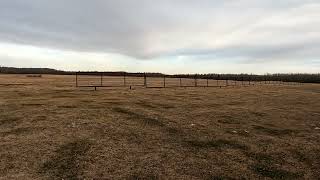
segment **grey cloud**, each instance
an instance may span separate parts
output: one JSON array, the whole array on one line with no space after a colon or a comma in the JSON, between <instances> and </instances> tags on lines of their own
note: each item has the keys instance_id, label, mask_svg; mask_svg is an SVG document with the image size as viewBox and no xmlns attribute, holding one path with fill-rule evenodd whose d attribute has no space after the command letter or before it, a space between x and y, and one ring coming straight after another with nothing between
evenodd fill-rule
<instances>
[{"instance_id":1,"label":"grey cloud","mask_svg":"<svg viewBox=\"0 0 320 180\"><path fill-rule=\"evenodd\" d=\"M255 1L249 0L231 0L227 1L219 0L192 0L188 1L182 0L165 0L161 1L141 0L134 1L130 0L67 0L30 0L26 1L20 0L5 0L0 3L0 41L27 44L44 47L82 51L103 52L107 53L112 52L140 58L148 58L173 55L193 55L210 54L214 56L222 56L231 57L244 56L250 58L260 58L277 56L282 57L290 57L297 52L316 57L320 56L318 46L320 41L318 35L303 38L304 33L309 33L308 29L320 30L320 24L308 24L304 27L299 26L286 28L262 24L256 25L273 15L282 14L304 6L308 4L320 4L316 1L312 0L303 1L299 0L259 0ZM226 43L211 43L222 37L229 38L231 33L245 31L234 36ZM305 50L306 45L312 52ZM273 33L277 39L271 39ZM297 43L293 40L299 36ZM269 41L276 42L271 45ZM310 39L315 40L310 43Z\"/></svg>"}]
</instances>

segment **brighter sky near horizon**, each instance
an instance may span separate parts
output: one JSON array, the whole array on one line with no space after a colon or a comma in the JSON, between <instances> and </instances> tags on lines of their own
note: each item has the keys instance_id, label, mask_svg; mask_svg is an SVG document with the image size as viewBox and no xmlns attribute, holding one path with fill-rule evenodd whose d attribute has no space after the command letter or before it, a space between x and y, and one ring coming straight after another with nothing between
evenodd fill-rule
<instances>
[{"instance_id":1,"label":"brighter sky near horizon","mask_svg":"<svg viewBox=\"0 0 320 180\"><path fill-rule=\"evenodd\" d=\"M54 0L2 0L0 4L0 66L29 67L46 67L64 70L128 71L136 72L189 73L293 73L297 72L308 73L320 73L320 0L314 0L170 0L153 1L149 0Z\"/></svg>"}]
</instances>

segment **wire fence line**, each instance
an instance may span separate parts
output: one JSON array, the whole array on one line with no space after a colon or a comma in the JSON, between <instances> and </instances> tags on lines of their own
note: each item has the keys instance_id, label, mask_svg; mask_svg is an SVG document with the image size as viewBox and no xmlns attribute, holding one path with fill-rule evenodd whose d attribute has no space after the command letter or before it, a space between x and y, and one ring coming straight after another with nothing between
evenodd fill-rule
<instances>
[{"instance_id":1,"label":"wire fence line","mask_svg":"<svg viewBox=\"0 0 320 180\"><path fill-rule=\"evenodd\" d=\"M267 78L259 78L244 76L238 76L234 78L227 78L222 76L210 77L202 77L197 75L191 76L182 76L158 75L152 75L148 76L148 74L144 73L131 74L127 73L123 73L115 75L111 75L107 73L99 72L90 73L86 72L76 72L75 75L75 83L76 87L91 87L95 89L102 87L127 87L131 88L134 87L157 88L166 88L207 87L217 87L219 88L231 86L243 86L266 85L298 85L302 83L296 82L285 82L280 79L276 79L272 80Z\"/></svg>"}]
</instances>

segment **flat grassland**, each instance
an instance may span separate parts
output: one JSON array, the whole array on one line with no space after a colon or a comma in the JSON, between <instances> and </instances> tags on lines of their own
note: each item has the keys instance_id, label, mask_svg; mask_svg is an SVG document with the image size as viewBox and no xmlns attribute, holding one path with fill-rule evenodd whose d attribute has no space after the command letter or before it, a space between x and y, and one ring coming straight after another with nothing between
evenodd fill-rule
<instances>
[{"instance_id":1,"label":"flat grassland","mask_svg":"<svg viewBox=\"0 0 320 180\"><path fill-rule=\"evenodd\" d=\"M297 85L258 85L247 87L147 89L135 87L132 91L127 88L114 88L93 90L74 87L75 76L61 76L45 75L41 78L31 78L24 75L0 75L0 179L270 179L316 179L320 177L320 85L311 84Z\"/></svg>"}]
</instances>

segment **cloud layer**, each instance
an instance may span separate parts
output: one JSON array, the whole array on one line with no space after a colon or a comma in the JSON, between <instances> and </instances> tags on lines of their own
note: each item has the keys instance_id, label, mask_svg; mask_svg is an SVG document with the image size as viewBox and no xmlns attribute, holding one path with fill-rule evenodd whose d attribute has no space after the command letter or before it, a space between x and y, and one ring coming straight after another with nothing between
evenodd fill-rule
<instances>
[{"instance_id":1,"label":"cloud layer","mask_svg":"<svg viewBox=\"0 0 320 180\"><path fill-rule=\"evenodd\" d=\"M160 1L140 0L67 0L30 0L26 1L18 0L9 0L0 2L0 42L6 43L23 44L62 50L101 53L114 53L131 57L137 59L151 59L165 57L171 57L188 56L201 59L242 59L247 62L300 60L305 62L319 60L320 54L320 2L316 0L194 0L187 1L183 0L164 0Z\"/></svg>"}]
</instances>

